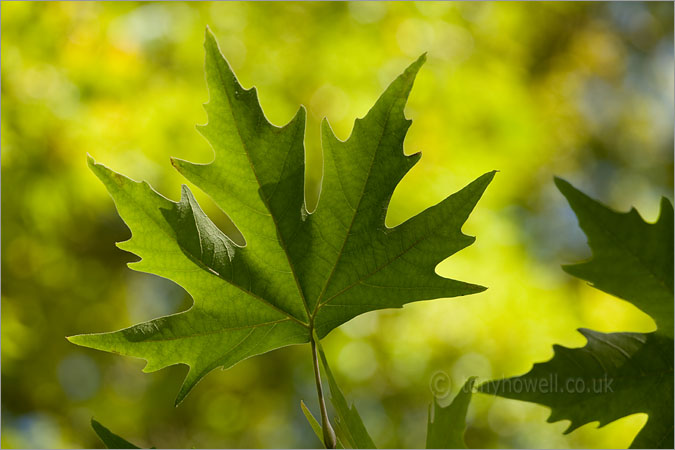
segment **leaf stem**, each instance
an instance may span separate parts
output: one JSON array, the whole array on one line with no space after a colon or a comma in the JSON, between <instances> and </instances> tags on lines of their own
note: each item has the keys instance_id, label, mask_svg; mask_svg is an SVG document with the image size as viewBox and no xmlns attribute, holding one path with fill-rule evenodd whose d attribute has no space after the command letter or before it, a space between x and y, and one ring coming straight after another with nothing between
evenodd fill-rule
<instances>
[{"instance_id":1,"label":"leaf stem","mask_svg":"<svg viewBox=\"0 0 675 450\"><path fill-rule=\"evenodd\" d=\"M335 433L330 423L327 412L324 397L323 389L321 379L316 345L314 333L312 333L310 342L311 346L314 372L317 389L319 403L321 416L323 435L324 444L327 449L336 449L337 439Z\"/></svg>"}]
</instances>

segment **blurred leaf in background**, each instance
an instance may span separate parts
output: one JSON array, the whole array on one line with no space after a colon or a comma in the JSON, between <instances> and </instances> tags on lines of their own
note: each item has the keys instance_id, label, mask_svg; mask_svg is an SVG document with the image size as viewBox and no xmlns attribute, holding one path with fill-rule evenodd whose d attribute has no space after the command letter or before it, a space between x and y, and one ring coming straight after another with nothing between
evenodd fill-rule
<instances>
[{"instance_id":1,"label":"blurred leaf in background","mask_svg":"<svg viewBox=\"0 0 675 450\"><path fill-rule=\"evenodd\" d=\"M560 263L587 257L584 237L551 181L554 172L621 211L634 204L650 221L657 216L659 196L673 197L673 3L477 3L469 2L257 3L5 2L1 3L2 103L2 447L92 447L101 445L88 425L91 415L137 445L164 447L311 447L316 440L298 405L301 399L316 410L311 363L305 348L285 348L207 377L178 409L172 402L187 368L175 366L150 375L138 373L144 362L76 348L63 338L74 333L116 329L186 308L190 302L183 290L166 280L128 270L124 264L135 259L112 244L130 237L105 191L86 167L86 152L135 179L145 179L175 201L185 180L169 165L169 156L209 163L214 153L193 128L204 121L203 26L210 25L244 87L257 86L265 115L276 125L288 122L301 103L307 106L308 198L315 201L320 170L319 123L325 115L339 138L348 137L355 118L363 116L385 86L423 51L429 58L414 87L406 112L414 121L405 144L407 154L421 150L424 156L396 190L386 221L391 227L431 205L493 167L502 171L463 231L479 237L474 245L436 268L439 273L490 287L482 295L406 306L405 310L372 312L329 334L323 344L350 400L355 402L375 442L388 447L414 447L423 443L431 373L447 371L456 387L473 374L483 380L525 373L533 362L551 358L553 342L570 347L585 344L576 329L647 332L656 329L651 318L626 302L620 302L559 270ZM546 424L547 408L475 394L468 412L466 440L469 447L627 447L647 417L632 415L598 430L590 423L564 437L565 422ZM209 199L192 189L208 214L224 229L228 221Z\"/></svg>"}]
</instances>

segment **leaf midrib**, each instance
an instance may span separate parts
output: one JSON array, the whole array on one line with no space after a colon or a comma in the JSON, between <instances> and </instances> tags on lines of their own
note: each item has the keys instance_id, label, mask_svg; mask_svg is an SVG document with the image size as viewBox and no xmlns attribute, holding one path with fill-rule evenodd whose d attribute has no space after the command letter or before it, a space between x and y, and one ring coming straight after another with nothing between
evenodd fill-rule
<instances>
[{"instance_id":1,"label":"leaf midrib","mask_svg":"<svg viewBox=\"0 0 675 450\"><path fill-rule=\"evenodd\" d=\"M374 152L369 165L367 175L363 184L360 195L349 225L340 249L331 272L327 279L321 292L317 298L316 305L310 319L312 325L320 307L336 296L332 296L328 301L321 302L323 296L324 296L329 285L342 257L345 246L349 239L350 233L361 206L365 191L367 185L371 175L375 159L378 153L387 127L391 117L391 113L396 103L394 100L388 109L385 121ZM340 181L338 169L334 158L331 158L336 170L336 175ZM349 202L345 195L348 205ZM352 138L350 137L346 142L347 142ZM354 286L352 284L348 289Z\"/></svg>"},{"instance_id":2,"label":"leaf midrib","mask_svg":"<svg viewBox=\"0 0 675 450\"><path fill-rule=\"evenodd\" d=\"M291 320L288 318L265 322L257 324L237 327L224 327L215 330L183 335L175 337L171 337L156 339L149 339L143 340L144 343L151 342L162 342L196 338L204 336L219 334L232 331L245 330L250 329L252 331L257 328L269 325L274 325ZM186 314L189 310L182 313L180 314Z\"/></svg>"},{"instance_id":3,"label":"leaf midrib","mask_svg":"<svg viewBox=\"0 0 675 450\"><path fill-rule=\"evenodd\" d=\"M279 232L279 226L264 195L260 195L263 204L270 214L281 247L284 252L305 310L309 323L305 323L296 318L293 318L304 326L311 329L312 325L312 316L310 315L309 308L298 278L292 261L290 257L284 240ZM260 189L262 189L262 185L256 171L249 152L248 146L241 133L239 126L239 122L235 116L234 111L233 104L228 88L224 87L225 94L230 107L230 114L233 120L237 134L244 150L252 172ZM226 80L222 76L221 65L224 60L216 62L217 72L221 82L221 86L227 86ZM256 91L252 88L246 91L240 84L233 72L232 73L235 82L244 92ZM267 124L274 126L266 118L263 111L261 110L263 117L267 122ZM283 310L290 318L295 316ZM292 146L294 141L290 141Z\"/></svg>"}]
</instances>

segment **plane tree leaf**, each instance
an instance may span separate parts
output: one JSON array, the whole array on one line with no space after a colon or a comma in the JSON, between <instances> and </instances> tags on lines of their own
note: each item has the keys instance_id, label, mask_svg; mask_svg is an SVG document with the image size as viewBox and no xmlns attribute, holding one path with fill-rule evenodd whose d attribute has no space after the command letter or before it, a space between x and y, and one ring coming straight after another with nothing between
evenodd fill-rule
<instances>
[{"instance_id":1,"label":"plane tree leaf","mask_svg":"<svg viewBox=\"0 0 675 450\"><path fill-rule=\"evenodd\" d=\"M479 387L479 391L545 405L551 408L550 422L569 419L570 423L567 433L589 422L598 421L600 426L634 413L646 413L649 419L631 444L631 448L673 448L673 206L666 198L662 199L659 219L653 224L645 222L634 208L629 213L617 213L587 196L562 179L556 179L557 186L568 200L588 238L593 254L592 259L584 263L563 267L567 272L590 282L594 287L629 301L653 317L658 327L657 331L650 333L605 333L584 329L579 330L588 340L583 348L554 347L554 357L548 362L535 364L530 372L521 376L487 382Z\"/></svg>"},{"instance_id":2,"label":"plane tree leaf","mask_svg":"<svg viewBox=\"0 0 675 450\"><path fill-rule=\"evenodd\" d=\"M472 395L472 391L476 377L471 377L465 383L451 403L444 407L440 405L437 398L435 398L429 408L429 413L427 427L427 434L426 449L438 449L467 448L464 440L464 436L466 427L466 416Z\"/></svg>"},{"instance_id":3,"label":"plane tree leaf","mask_svg":"<svg viewBox=\"0 0 675 450\"><path fill-rule=\"evenodd\" d=\"M293 119L282 128L270 124L262 111L255 88L243 89L223 56L213 35L207 28L205 72L211 99L205 105L209 122L198 129L214 148L215 158L207 165L172 159L173 166L208 195L228 214L245 240L245 245L222 232L204 213L187 187L183 187L181 199L177 203L160 195L144 182L136 182L90 159L89 166L108 189L123 220L131 230L133 237L117 246L142 258L129 266L133 269L158 275L180 284L194 300L191 309L114 332L69 337L75 344L147 360L146 373L179 363L190 367L176 400L178 404L201 378L216 367L227 368L248 357L286 346L309 342L314 331L320 339L341 324L362 313L385 308L398 308L409 302L482 292L483 287L437 276L435 265L473 242L475 238L462 234L461 228L495 174L487 172L465 188L392 229L385 226L384 220L390 197L400 180L420 158L420 154L404 155L403 142L411 121L404 117L404 106L424 56L413 63L388 87L365 117L356 121L351 136L344 142L336 138L325 120L321 126L324 158L322 189L317 209L310 215L304 201L304 147L305 109L301 107Z\"/></svg>"}]
</instances>

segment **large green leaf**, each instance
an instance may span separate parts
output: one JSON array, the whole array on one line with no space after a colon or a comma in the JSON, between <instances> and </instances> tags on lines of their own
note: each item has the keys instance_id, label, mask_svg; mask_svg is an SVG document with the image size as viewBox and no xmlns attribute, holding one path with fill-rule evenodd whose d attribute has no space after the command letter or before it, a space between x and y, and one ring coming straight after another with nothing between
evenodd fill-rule
<instances>
[{"instance_id":1,"label":"large green leaf","mask_svg":"<svg viewBox=\"0 0 675 450\"><path fill-rule=\"evenodd\" d=\"M437 398L434 398L432 405L430 405L427 427L427 436L426 449L461 448L467 448L464 440L464 436L466 427L466 416L471 399L473 386L475 382L475 377L471 377L465 383L451 403L444 407L439 404Z\"/></svg>"},{"instance_id":2,"label":"large green leaf","mask_svg":"<svg viewBox=\"0 0 675 450\"><path fill-rule=\"evenodd\" d=\"M569 273L589 281L597 288L625 299L653 316L659 329L652 333L604 333L581 329L588 342L585 347L572 349L554 345L555 355L549 362L535 364L531 371L522 376L488 382L479 387L480 391L548 406L552 410L548 421L570 420L569 432L589 422L598 421L600 426L634 413L648 413L648 421L631 444L632 448L673 448L673 218L673 207L667 199L662 200L660 217L654 225L644 222L635 209L623 214L612 211L579 191L563 180L556 179L556 183L574 210L593 250L593 258L588 262L564 267Z\"/></svg>"},{"instance_id":3,"label":"large green leaf","mask_svg":"<svg viewBox=\"0 0 675 450\"><path fill-rule=\"evenodd\" d=\"M178 204L165 198L145 183L133 181L89 159L90 167L106 186L114 200L119 213L132 232L132 238L118 246L141 257L141 261L129 265L136 270L157 274L182 285L195 301L189 310L111 333L72 336L70 340L79 345L146 359L146 372L181 363L191 367L177 398L178 403L205 374L219 366L227 368L242 359L285 346L308 342L313 330L322 338L334 328L360 314L377 309L401 307L407 302L480 293L483 287L441 277L433 271L439 262L475 241L460 230L495 173L487 173L457 193L394 228L386 228L384 219L389 200L398 182L420 158L419 153L407 157L403 152L403 141L411 122L404 117L404 106L424 56L412 64L386 90L366 116L356 121L351 137L343 143L334 136L326 120L323 124L324 169L320 202L311 215L304 205L304 143L305 112L302 107L288 124L280 128L267 122L254 89L244 90L220 52L213 34L206 30L206 76L211 98L205 106L209 122L199 129L215 150L215 159L207 165L172 159L172 164L227 212L247 242L242 247L218 229L200 208L186 186Z\"/></svg>"}]
</instances>

